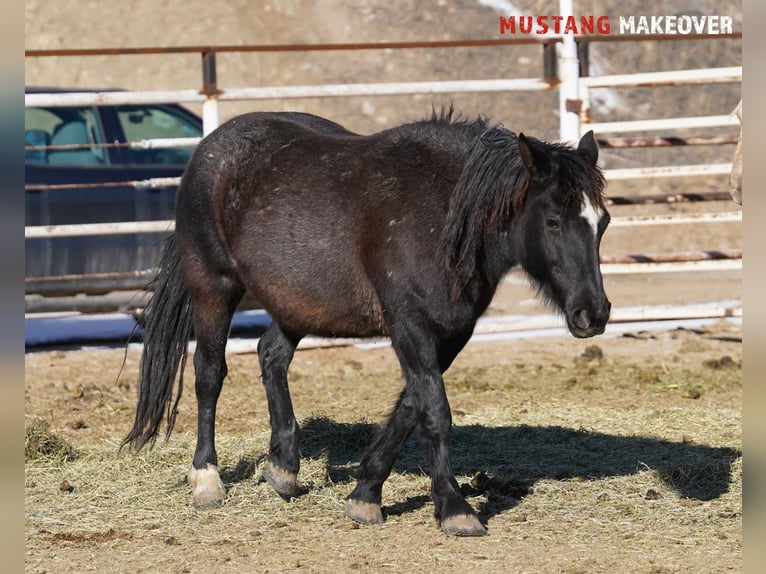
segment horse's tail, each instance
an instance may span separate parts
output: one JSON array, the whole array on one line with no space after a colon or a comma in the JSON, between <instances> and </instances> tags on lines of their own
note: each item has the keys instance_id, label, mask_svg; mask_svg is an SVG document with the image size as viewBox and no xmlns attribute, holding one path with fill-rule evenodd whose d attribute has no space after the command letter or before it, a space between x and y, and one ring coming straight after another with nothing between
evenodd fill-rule
<instances>
[{"instance_id":1,"label":"horse's tail","mask_svg":"<svg viewBox=\"0 0 766 574\"><path fill-rule=\"evenodd\" d=\"M183 283L180 270L180 260L174 236L170 236L164 248L158 272L152 283L153 294L144 311L143 338L143 349L139 370L137 407L133 427L121 444L121 448L126 446L138 450L148 443L154 444L164 415L167 417L166 438L171 434L175 421L177 409L183 390L183 373L188 353L188 343L192 330L192 306L190 297ZM173 389L178 379L176 395L173 399Z\"/></svg>"}]
</instances>

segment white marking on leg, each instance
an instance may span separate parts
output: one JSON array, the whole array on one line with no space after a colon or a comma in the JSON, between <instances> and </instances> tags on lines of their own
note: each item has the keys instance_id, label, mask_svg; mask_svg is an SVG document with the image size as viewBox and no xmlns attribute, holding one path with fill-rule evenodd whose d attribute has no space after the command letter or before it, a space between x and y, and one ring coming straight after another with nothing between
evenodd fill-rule
<instances>
[{"instance_id":1,"label":"white marking on leg","mask_svg":"<svg viewBox=\"0 0 766 574\"><path fill-rule=\"evenodd\" d=\"M220 505L223 501L225 496L225 490L216 466L208 463L204 469L197 469L192 466L189 472L188 479L193 492L193 498L195 506L202 507L208 507Z\"/></svg>"},{"instance_id":2,"label":"white marking on leg","mask_svg":"<svg viewBox=\"0 0 766 574\"><path fill-rule=\"evenodd\" d=\"M594 235L596 235L598 231L598 224L603 214L603 210L599 207L595 207L583 193L582 204L582 208L580 214L588 223L593 231Z\"/></svg>"}]
</instances>

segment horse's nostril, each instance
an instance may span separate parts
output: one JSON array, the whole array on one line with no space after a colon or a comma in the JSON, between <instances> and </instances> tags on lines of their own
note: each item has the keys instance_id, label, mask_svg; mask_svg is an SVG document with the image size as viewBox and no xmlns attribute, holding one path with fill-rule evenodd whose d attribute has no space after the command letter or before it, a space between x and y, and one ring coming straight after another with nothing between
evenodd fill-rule
<instances>
[{"instance_id":1,"label":"horse's nostril","mask_svg":"<svg viewBox=\"0 0 766 574\"><path fill-rule=\"evenodd\" d=\"M574 325L578 328L583 329L587 329L590 325L590 320L588 312L585 308L581 308L575 310L572 315L572 321Z\"/></svg>"}]
</instances>

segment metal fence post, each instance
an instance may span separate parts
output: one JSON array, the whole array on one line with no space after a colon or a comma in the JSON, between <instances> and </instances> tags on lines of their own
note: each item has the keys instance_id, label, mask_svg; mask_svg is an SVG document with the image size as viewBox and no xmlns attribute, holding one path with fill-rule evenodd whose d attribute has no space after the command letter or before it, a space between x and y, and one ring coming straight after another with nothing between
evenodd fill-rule
<instances>
[{"instance_id":1,"label":"metal fence post","mask_svg":"<svg viewBox=\"0 0 766 574\"><path fill-rule=\"evenodd\" d=\"M559 72L560 76L559 97L560 127L560 140L576 144L580 137L580 129L579 68L577 48L577 43L573 34L564 34L559 55ZM564 20L573 15L573 0L560 0L560 14Z\"/></svg>"},{"instance_id":2,"label":"metal fence post","mask_svg":"<svg viewBox=\"0 0 766 574\"><path fill-rule=\"evenodd\" d=\"M216 57L214 51L209 50L202 53L203 88L201 92L206 98L202 106L203 136L207 135L219 126L220 120L218 95L220 92L217 87L216 66Z\"/></svg>"}]
</instances>

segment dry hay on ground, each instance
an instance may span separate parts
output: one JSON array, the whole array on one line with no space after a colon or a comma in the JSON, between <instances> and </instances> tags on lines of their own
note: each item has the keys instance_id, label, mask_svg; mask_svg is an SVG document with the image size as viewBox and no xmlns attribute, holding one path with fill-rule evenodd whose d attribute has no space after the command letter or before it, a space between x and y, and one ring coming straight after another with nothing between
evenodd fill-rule
<instances>
[{"instance_id":1,"label":"dry hay on ground","mask_svg":"<svg viewBox=\"0 0 766 574\"><path fill-rule=\"evenodd\" d=\"M445 537L434 520L426 462L416 436L411 439L384 489L384 526L361 528L343 516L343 500L353 487L353 475L365 445L397 395L398 370L390 348L367 351L351 348L299 352L292 369L294 401L302 427L302 496L285 503L259 476L268 443L267 415L255 355L232 356L220 408L217 446L228 495L225 507L207 512L194 511L185 478L194 445L193 392L183 396L178 432L153 450L133 455L116 451L132 417L137 356L130 352L124 376L115 383L122 351L30 353L27 357L27 421L47 420L47 433L76 450L78 457L28 456L26 468L26 564L28 572L262 572L302 568L306 572L396 571L493 572L726 572L741 569L741 344L737 327L722 323L707 330L664 332L586 342L550 339L469 346L445 378L454 414L453 449L455 470L463 491L488 524L491 536L469 540Z\"/></svg>"}]
</instances>

